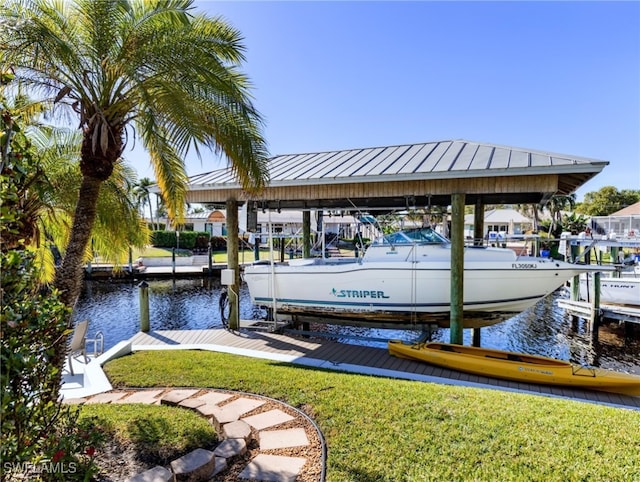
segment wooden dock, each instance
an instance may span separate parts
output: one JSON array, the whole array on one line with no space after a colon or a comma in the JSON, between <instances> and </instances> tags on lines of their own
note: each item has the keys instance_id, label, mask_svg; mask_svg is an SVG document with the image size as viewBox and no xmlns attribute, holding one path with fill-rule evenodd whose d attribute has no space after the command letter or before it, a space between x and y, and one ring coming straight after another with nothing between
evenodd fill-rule
<instances>
[{"instance_id":1,"label":"wooden dock","mask_svg":"<svg viewBox=\"0 0 640 482\"><path fill-rule=\"evenodd\" d=\"M640 323L640 308L626 305L606 304L600 304L599 309L601 318L607 320L616 320L620 322ZM588 318L592 316L593 308L592 304L586 301L562 300L558 300L558 306L568 311L577 316Z\"/></svg>"},{"instance_id":2,"label":"wooden dock","mask_svg":"<svg viewBox=\"0 0 640 482\"><path fill-rule=\"evenodd\" d=\"M386 349L356 345L350 345L327 339L318 339L253 330L243 330L239 332L232 332L222 329L204 330L167 330L136 334L130 340L133 351L173 349L196 349L230 353L326 369L420 381L513 391L554 397L558 397L631 409L640 410L640 397L562 387L528 384L472 375L436 367L420 362L392 357Z\"/></svg>"},{"instance_id":3,"label":"wooden dock","mask_svg":"<svg viewBox=\"0 0 640 482\"><path fill-rule=\"evenodd\" d=\"M130 270L128 266L115 270L113 265L104 264L98 265L93 265L90 270L85 268L85 279L141 279L187 278L194 278L211 276L219 278L221 271L227 267L227 264L215 263L211 268L211 273L207 265L167 266L159 266L141 267L135 266Z\"/></svg>"}]
</instances>

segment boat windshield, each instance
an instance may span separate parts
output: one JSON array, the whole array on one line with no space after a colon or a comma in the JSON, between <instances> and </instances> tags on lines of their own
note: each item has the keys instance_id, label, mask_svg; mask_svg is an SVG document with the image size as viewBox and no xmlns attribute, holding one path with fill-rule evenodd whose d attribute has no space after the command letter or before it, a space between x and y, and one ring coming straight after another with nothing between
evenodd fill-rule
<instances>
[{"instance_id":1,"label":"boat windshield","mask_svg":"<svg viewBox=\"0 0 640 482\"><path fill-rule=\"evenodd\" d=\"M450 242L431 228L419 228L395 232L376 239L373 244L377 245L386 244L394 245L403 244L446 244Z\"/></svg>"}]
</instances>

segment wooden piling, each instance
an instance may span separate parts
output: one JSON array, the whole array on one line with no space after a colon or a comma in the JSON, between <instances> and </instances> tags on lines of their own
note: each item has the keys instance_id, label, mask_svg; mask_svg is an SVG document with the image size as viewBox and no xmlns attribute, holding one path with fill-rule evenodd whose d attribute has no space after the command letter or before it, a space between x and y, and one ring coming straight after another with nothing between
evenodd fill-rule
<instances>
[{"instance_id":1,"label":"wooden piling","mask_svg":"<svg viewBox=\"0 0 640 482\"><path fill-rule=\"evenodd\" d=\"M234 284L230 286L228 291L229 307L229 314L228 325L230 330L237 330L239 327L238 296L240 283L239 262L239 237L238 214L238 201L234 198L229 198L226 202L227 226L227 247L228 269L234 270Z\"/></svg>"},{"instance_id":2,"label":"wooden piling","mask_svg":"<svg viewBox=\"0 0 640 482\"><path fill-rule=\"evenodd\" d=\"M600 304L601 282L601 272L594 272L592 286L593 291L591 299L591 312L589 322L589 330L593 341L597 341L600 321Z\"/></svg>"},{"instance_id":3,"label":"wooden piling","mask_svg":"<svg viewBox=\"0 0 640 482\"><path fill-rule=\"evenodd\" d=\"M473 242L474 246L482 246L484 238L484 206L481 195L477 197L474 212L474 227ZM481 328L472 328L472 346L479 347L481 346Z\"/></svg>"},{"instance_id":4,"label":"wooden piling","mask_svg":"<svg viewBox=\"0 0 640 482\"><path fill-rule=\"evenodd\" d=\"M463 289L464 281L464 219L465 197L464 193L452 194L451 205L452 212L451 231L451 260L450 313L450 343L455 344L463 344L463 311L464 307L463 303L464 297Z\"/></svg>"},{"instance_id":5,"label":"wooden piling","mask_svg":"<svg viewBox=\"0 0 640 482\"><path fill-rule=\"evenodd\" d=\"M303 226L302 225L303 232L303 258L310 258L311 256L311 220L310 211L306 210L302 212L303 216L302 222Z\"/></svg>"},{"instance_id":6,"label":"wooden piling","mask_svg":"<svg viewBox=\"0 0 640 482\"><path fill-rule=\"evenodd\" d=\"M139 289L139 297L140 319L140 331L145 333L150 331L150 326L149 306L148 283L145 281L143 281L138 285Z\"/></svg>"},{"instance_id":7,"label":"wooden piling","mask_svg":"<svg viewBox=\"0 0 640 482\"><path fill-rule=\"evenodd\" d=\"M475 246L482 246L484 237L484 205L480 196L479 195L475 205L474 214L474 238L473 242Z\"/></svg>"},{"instance_id":8,"label":"wooden piling","mask_svg":"<svg viewBox=\"0 0 640 482\"><path fill-rule=\"evenodd\" d=\"M481 328L473 328L472 331L472 346L476 347L480 347L481 345Z\"/></svg>"}]
</instances>

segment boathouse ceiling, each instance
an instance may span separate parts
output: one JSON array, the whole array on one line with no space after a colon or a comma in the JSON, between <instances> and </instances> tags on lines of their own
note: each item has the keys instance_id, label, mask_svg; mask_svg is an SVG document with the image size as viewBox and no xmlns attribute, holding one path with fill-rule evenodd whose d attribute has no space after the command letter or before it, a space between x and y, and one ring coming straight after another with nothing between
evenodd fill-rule
<instances>
[{"instance_id":1,"label":"boathouse ceiling","mask_svg":"<svg viewBox=\"0 0 640 482\"><path fill-rule=\"evenodd\" d=\"M543 203L554 195L569 195L601 171L609 162L576 156L461 140L451 140L414 144L301 154L279 155L268 160L270 183L259 195L249 195L242 190L230 167L189 177L188 203L225 203L227 199L234 198L240 202L252 202L257 209L302 209L309 208L386 210L450 205L452 194L465 193L467 204L474 204L478 201L487 204Z\"/></svg>"}]
</instances>

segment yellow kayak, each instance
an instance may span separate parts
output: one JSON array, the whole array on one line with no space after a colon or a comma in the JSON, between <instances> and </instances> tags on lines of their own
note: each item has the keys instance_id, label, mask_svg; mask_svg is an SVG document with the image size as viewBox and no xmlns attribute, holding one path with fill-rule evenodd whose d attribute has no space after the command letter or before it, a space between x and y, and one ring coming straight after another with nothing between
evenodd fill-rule
<instances>
[{"instance_id":1,"label":"yellow kayak","mask_svg":"<svg viewBox=\"0 0 640 482\"><path fill-rule=\"evenodd\" d=\"M425 343L407 344L399 340L391 340L388 344L389 353L393 356L421 361L442 367L478 375L529 383L567 386L636 396L640 396L640 376L596 368L583 367L559 360L540 356L476 347L434 342Z\"/></svg>"}]
</instances>

